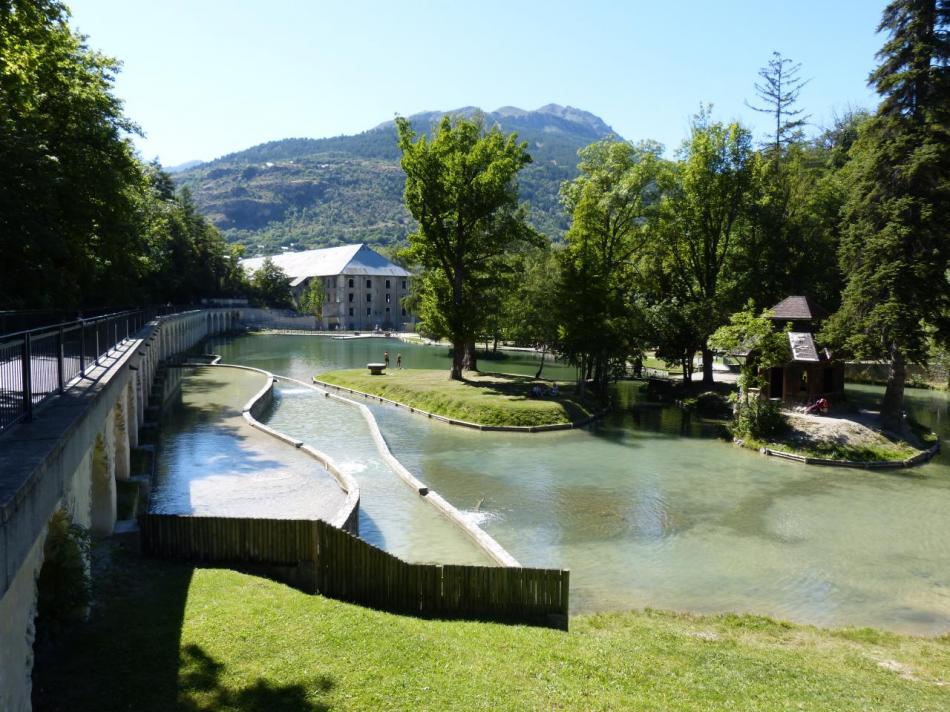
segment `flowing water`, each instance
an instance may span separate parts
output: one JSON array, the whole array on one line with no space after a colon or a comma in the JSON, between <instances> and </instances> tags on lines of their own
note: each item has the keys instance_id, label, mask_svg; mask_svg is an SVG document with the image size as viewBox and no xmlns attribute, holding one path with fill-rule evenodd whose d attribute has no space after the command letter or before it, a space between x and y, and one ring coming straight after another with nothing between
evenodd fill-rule
<instances>
[{"instance_id":1,"label":"flowing water","mask_svg":"<svg viewBox=\"0 0 950 712\"><path fill-rule=\"evenodd\" d=\"M950 631L950 456L943 454L927 465L907 470L873 471L816 467L765 457L721 441L717 427L692 419L675 408L642 403L635 384L625 384L617 414L584 430L534 434L482 433L434 422L388 406L371 406L393 451L411 471L461 509L479 517L484 528L525 565L570 567L575 612L648 606L696 611L747 611L821 625L867 625L923 635ZM355 367L401 352L405 366L449 368L445 349L409 345L388 339L337 341L320 337L247 336L213 347L226 361L252 365L305 380L327 369ZM328 400L284 390L271 422L320 447L344 453L367 434L354 408L354 418L322 411ZM386 537L410 547L440 533L434 522L396 511L404 505L393 498L390 513L376 504L370 514ZM907 408L945 438L950 438L947 394L910 390ZM482 362L481 369L530 374L538 362L526 354L500 362ZM374 454L362 444L354 447L356 466L367 466ZM852 388L851 398L873 401L881 389ZM569 379L574 371L561 365L547 374Z\"/></svg>"},{"instance_id":2,"label":"flowing water","mask_svg":"<svg viewBox=\"0 0 950 712\"><path fill-rule=\"evenodd\" d=\"M215 516L292 518L331 518L344 502L344 494L334 478L316 460L271 436L250 427L242 417L242 408L268 381L263 374L237 369L201 367L187 370L178 393L180 399L163 414L155 486L150 498L150 510L157 513Z\"/></svg>"}]
</instances>

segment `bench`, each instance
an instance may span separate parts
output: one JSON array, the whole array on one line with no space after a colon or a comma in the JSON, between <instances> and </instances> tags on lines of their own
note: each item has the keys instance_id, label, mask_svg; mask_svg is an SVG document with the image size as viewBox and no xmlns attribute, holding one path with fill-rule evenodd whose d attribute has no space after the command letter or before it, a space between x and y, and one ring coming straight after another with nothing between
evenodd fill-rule
<instances>
[{"instance_id":1,"label":"bench","mask_svg":"<svg viewBox=\"0 0 950 712\"><path fill-rule=\"evenodd\" d=\"M367 366L369 370L371 375L382 375L386 367L386 363L368 363Z\"/></svg>"}]
</instances>

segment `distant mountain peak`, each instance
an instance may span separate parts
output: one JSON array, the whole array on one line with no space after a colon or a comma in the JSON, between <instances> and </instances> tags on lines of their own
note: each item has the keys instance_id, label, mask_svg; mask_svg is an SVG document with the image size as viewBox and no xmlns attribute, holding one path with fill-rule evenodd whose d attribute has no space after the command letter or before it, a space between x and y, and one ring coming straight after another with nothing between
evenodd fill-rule
<instances>
[{"instance_id":1,"label":"distant mountain peak","mask_svg":"<svg viewBox=\"0 0 950 712\"><path fill-rule=\"evenodd\" d=\"M436 123L444 116L463 116L468 118L482 112L488 124L497 123L505 130L518 131L521 126L530 126L537 130L571 132L579 130L594 140L615 134L612 128L600 118L589 112L569 106L564 106L554 103L549 103L535 110L525 110L515 106L503 106L491 112L486 112L476 106L467 106L445 111L437 110L419 112L408 117L409 121L420 127ZM377 126L372 130L391 129L395 121L387 121ZM554 119L549 124L545 125L547 119Z\"/></svg>"},{"instance_id":2,"label":"distant mountain peak","mask_svg":"<svg viewBox=\"0 0 950 712\"><path fill-rule=\"evenodd\" d=\"M403 203L404 180L393 120L356 135L317 139L289 138L260 144L202 164L176 174L176 182L189 187L198 209L220 229L228 240L246 245L249 254L277 254L290 248L312 248L363 242L376 245L403 243L414 224ZM450 111L424 111L408 117L417 132L428 134L443 115L483 115L487 126L498 125L505 134L513 132L526 143L533 160L517 177L521 197L529 206L529 217L534 227L556 239L565 233L570 224L558 195L561 184L577 175L578 150L615 132L594 114L569 106L551 103L531 111L514 106L503 106L489 113L469 105Z\"/></svg>"}]
</instances>

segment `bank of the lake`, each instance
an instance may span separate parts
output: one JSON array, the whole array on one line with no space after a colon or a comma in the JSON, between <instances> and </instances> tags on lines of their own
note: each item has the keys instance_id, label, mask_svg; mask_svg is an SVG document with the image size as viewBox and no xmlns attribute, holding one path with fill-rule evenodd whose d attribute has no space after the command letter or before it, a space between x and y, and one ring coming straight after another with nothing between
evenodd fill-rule
<instances>
[{"instance_id":1,"label":"bank of the lake","mask_svg":"<svg viewBox=\"0 0 950 712\"><path fill-rule=\"evenodd\" d=\"M781 432L766 438L740 437L735 441L744 447L775 455L795 457L809 464L839 464L885 466L905 466L919 463L930 457L937 442L937 434L927 431L923 442L914 433L909 433L906 439L890 436L877 429L844 417L792 415L787 416L787 427ZM919 447L915 447L909 443L912 438Z\"/></svg>"},{"instance_id":2,"label":"bank of the lake","mask_svg":"<svg viewBox=\"0 0 950 712\"><path fill-rule=\"evenodd\" d=\"M557 395L550 394L554 383L538 381L531 377L522 375L466 372L462 381L451 380L447 371L431 369L388 369L379 375L371 375L364 369L349 369L322 373L317 378L321 382L384 398L409 407L448 418L480 425L527 427L566 424L587 420L603 408L601 404L590 396L578 394L573 383L557 383Z\"/></svg>"},{"instance_id":3,"label":"bank of the lake","mask_svg":"<svg viewBox=\"0 0 950 712\"><path fill-rule=\"evenodd\" d=\"M648 611L573 617L570 632L499 624L426 620L387 614L299 592L284 585L235 572L140 558L108 541L97 555L97 602L91 622L58 636L53 647L41 645L34 678L35 710L325 710L576 709L753 710L945 710L950 704L950 637L924 639L857 629L830 631L749 616L696 616Z\"/></svg>"}]
</instances>

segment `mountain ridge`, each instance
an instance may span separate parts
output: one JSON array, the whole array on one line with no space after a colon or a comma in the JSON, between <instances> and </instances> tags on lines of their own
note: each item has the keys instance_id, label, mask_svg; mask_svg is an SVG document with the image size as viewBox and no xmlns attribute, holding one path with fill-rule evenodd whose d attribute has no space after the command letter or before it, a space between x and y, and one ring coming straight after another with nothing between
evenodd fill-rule
<instances>
[{"instance_id":1,"label":"mountain ridge","mask_svg":"<svg viewBox=\"0 0 950 712\"><path fill-rule=\"evenodd\" d=\"M394 119L357 134L323 138L289 138L261 143L183 170L172 177L181 185L189 187L198 209L214 223L229 241L246 244L249 255L360 242L383 246L403 242L415 224L402 205L404 177L400 166ZM556 238L567 229L567 221L558 198L560 183L575 176L578 148L617 133L597 115L569 106L548 104L530 112L510 105L488 113L471 106L448 111L422 111L407 117L417 133L426 133L444 116L483 114L487 126L497 125L506 133L514 132L526 143L534 161L519 176L521 199L529 204L529 216L536 228Z\"/></svg>"}]
</instances>

